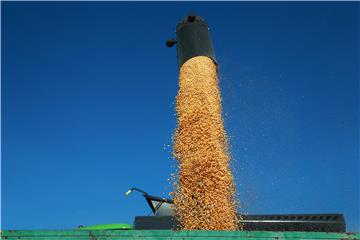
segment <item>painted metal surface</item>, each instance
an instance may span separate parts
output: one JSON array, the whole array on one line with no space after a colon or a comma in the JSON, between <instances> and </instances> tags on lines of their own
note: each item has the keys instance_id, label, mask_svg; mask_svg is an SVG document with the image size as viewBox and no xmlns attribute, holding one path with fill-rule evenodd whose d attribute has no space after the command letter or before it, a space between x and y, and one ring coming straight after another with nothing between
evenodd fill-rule
<instances>
[{"instance_id":1,"label":"painted metal surface","mask_svg":"<svg viewBox=\"0 0 360 240\"><path fill-rule=\"evenodd\" d=\"M84 226L79 229L83 230L128 230L132 229L132 225L128 224L124 224L114 223L112 224L101 224L89 226Z\"/></svg>"},{"instance_id":2,"label":"painted metal surface","mask_svg":"<svg viewBox=\"0 0 360 240\"><path fill-rule=\"evenodd\" d=\"M167 41L167 46L171 47L175 44L177 45L177 49L178 65L180 69L183 64L188 60L193 57L200 56L206 56L212 59L216 63L215 55L211 39L209 28L207 22L199 16L191 14L186 17L177 25L176 30L176 39L172 39Z\"/></svg>"},{"instance_id":3,"label":"painted metal surface","mask_svg":"<svg viewBox=\"0 0 360 240\"><path fill-rule=\"evenodd\" d=\"M176 240L183 239L191 240L190 239L202 240L209 239L245 239L268 240L278 240L282 239L299 240L319 240L323 239L336 240L334 239L343 240L347 239L356 240L360 240L360 234L350 233L336 233L314 232L284 232L234 231L205 231L201 230L195 231L183 231L161 230L84 230L78 229L80 230L11 230L3 231L1 235L1 239L6 240L19 240L23 239L30 240L109 240L138 239L157 240L172 239Z\"/></svg>"}]
</instances>

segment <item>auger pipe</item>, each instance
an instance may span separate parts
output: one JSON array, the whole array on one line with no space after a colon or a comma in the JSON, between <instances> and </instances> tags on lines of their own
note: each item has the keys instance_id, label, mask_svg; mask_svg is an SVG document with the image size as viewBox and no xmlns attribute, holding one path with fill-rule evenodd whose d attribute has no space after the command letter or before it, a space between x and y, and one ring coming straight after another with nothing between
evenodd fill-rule
<instances>
[{"instance_id":1,"label":"auger pipe","mask_svg":"<svg viewBox=\"0 0 360 240\"><path fill-rule=\"evenodd\" d=\"M216 60L208 25L206 21L199 16L193 15L188 15L182 20L178 23L176 29L176 39L171 39L167 40L166 44L169 48L176 44L177 48L178 65L180 69L183 64L188 60L193 57L200 56L206 56L212 59L216 65Z\"/></svg>"}]
</instances>

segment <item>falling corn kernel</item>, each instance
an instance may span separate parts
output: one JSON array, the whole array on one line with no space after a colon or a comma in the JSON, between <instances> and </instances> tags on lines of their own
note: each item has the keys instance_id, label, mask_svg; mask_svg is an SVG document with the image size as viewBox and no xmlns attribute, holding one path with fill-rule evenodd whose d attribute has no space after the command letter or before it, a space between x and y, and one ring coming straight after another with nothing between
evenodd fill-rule
<instances>
[{"instance_id":1,"label":"falling corn kernel","mask_svg":"<svg viewBox=\"0 0 360 240\"><path fill-rule=\"evenodd\" d=\"M217 68L212 59L202 56L197 56L188 60L181 66L179 80L179 90L176 98L177 126L173 140L173 155L179 164L178 180L173 191L174 203L174 211L179 222L181 229L224 230L239 230L238 218L236 212L237 205L233 175L230 168L230 157L226 133L224 127L222 115L221 98L217 75Z\"/></svg>"}]
</instances>

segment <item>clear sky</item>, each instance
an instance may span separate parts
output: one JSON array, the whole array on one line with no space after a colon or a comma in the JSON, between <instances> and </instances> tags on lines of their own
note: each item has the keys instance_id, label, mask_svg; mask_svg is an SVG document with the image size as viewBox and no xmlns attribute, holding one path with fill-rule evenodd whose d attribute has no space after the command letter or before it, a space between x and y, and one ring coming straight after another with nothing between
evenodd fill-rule
<instances>
[{"instance_id":1,"label":"clear sky","mask_svg":"<svg viewBox=\"0 0 360 240\"><path fill-rule=\"evenodd\" d=\"M297 213L341 213L345 215L349 231L359 231L359 44L359 2L323 2L271 3L253 2L204 3L186 2L169 3L77 2L1 2L2 44L2 229L60 229L102 223L132 223L135 215L146 215L151 211L140 195L135 194L125 197L124 192L131 187L139 187L154 195L165 196L172 189L167 180L175 169L175 162L171 157L171 137L176 125L174 100L177 93L178 68L175 48L165 48L166 39L174 37L175 26L181 18L191 11L203 16L209 23L219 67L225 123L230 139L236 183L242 205L240 212L256 214Z\"/></svg>"}]
</instances>

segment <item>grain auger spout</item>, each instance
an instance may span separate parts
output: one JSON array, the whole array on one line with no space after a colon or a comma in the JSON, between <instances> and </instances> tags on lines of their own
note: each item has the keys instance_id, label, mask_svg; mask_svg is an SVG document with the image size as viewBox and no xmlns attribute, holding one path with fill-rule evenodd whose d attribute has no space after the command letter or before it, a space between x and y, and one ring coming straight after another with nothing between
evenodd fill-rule
<instances>
[{"instance_id":1,"label":"grain auger spout","mask_svg":"<svg viewBox=\"0 0 360 240\"><path fill-rule=\"evenodd\" d=\"M210 58L216 63L215 55L211 39L209 28L207 23L204 19L199 16L194 15L190 14L183 19L178 24L176 28L176 39L171 39L167 40L166 45L168 47L173 47L176 43L177 50L177 54L179 69L188 60L193 57L200 56L205 56Z\"/></svg>"}]
</instances>

